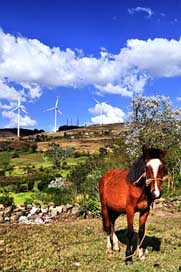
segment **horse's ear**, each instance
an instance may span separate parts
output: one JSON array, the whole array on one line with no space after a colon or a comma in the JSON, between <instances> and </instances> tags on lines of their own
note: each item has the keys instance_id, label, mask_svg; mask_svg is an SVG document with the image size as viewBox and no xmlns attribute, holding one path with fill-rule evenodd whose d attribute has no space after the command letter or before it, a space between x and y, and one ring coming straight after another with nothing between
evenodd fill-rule
<instances>
[{"instance_id":1,"label":"horse's ear","mask_svg":"<svg viewBox=\"0 0 181 272\"><path fill-rule=\"evenodd\" d=\"M142 150L143 154L143 158L144 160L148 159L148 149L146 145L143 145Z\"/></svg>"}]
</instances>

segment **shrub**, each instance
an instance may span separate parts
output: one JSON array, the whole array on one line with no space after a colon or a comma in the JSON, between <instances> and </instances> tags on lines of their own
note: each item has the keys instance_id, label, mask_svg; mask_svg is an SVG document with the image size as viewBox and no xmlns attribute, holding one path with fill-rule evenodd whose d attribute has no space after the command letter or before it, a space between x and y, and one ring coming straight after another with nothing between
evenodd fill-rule
<instances>
[{"instance_id":1,"label":"shrub","mask_svg":"<svg viewBox=\"0 0 181 272\"><path fill-rule=\"evenodd\" d=\"M35 181L33 180L29 180L28 185L27 183L28 187L28 191L32 191L34 187Z\"/></svg>"},{"instance_id":2,"label":"shrub","mask_svg":"<svg viewBox=\"0 0 181 272\"><path fill-rule=\"evenodd\" d=\"M0 204L3 204L5 207L13 205L14 201L13 197L11 197L7 194L0 196Z\"/></svg>"},{"instance_id":3,"label":"shrub","mask_svg":"<svg viewBox=\"0 0 181 272\"><path fill-rule=\"evenodd\" d=\"M20 184L19 187L19 192L27 192L28 190L28 184Z\"/></svg>"},{"instance_id":4,"label":"shrub","mask_svg":"<svg viewBox=\"0 0 181 272\"><path fill-rule=\"evenodd\" d=\"M12 158L19 158L19 153L15 151L12 155Z\"/></svg>"},{"instance_id":5,"label":"shrub","mask_svg":"<svg viewBox=\"0 0 181 272\"><path fill-rule=\"evenodd\" d=\"M100 202L98 198L98 197L96 198L84 198L81 203L81 207L80 214L85 217L89 216L87 215L92 215L93 217L100 216L101 214L101 209Z\"/></svg>"},{"instance_id":6,"label":"shrub","mask_svg":"<svg viewBox=\"0 0 181 272\"><path fill-rule=\"evenodd\" d=\"M18 192L18 186L14 184L10 185L8 185L3 188L2 188L4 192L5 193L14 192Z\"/></svg>"}]
</instances>

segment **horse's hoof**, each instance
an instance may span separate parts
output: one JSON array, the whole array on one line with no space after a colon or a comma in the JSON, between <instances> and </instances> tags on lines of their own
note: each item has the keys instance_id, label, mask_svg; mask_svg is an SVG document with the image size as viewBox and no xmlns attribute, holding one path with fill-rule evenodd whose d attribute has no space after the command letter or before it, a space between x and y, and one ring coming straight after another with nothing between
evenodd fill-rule
<instances>
[{"instance_id":1,"label":"horse's hoof","mask_svg":"<svg viewBox=\"0 0 181 272\"><path fill-rule=\"evenodd\" d=\"M131 260L125 260L125 264L128 265L134 264L133 263L133 261Z\"/></svg>"},{"instance_id":2,"label":"horse's hoof","mask_svg":"<svg viewBox=\"0 0 181 272\"><path fill-rule=\"evenodd\" d=\"M115 247L112 249L116 252L120 252L120 248L119 247Z\"/></svg>"},{"instance_id":3,"label":"horse's hoof","mask_svg":"<svg viewBox=\"0 0 181 272\"><path fill-rule=\"evenodd\" d=\"M140 258L139 256L139 260L144 261L145 260L145 256L143 254Z\"/></svg>"}]
</instances>

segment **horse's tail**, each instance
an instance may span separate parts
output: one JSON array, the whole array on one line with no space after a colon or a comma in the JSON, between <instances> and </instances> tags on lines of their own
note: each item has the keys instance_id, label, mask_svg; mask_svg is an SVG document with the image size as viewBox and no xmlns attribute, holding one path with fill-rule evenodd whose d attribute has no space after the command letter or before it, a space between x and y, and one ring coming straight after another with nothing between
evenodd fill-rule
<instances>
[{"instance_id":1,"label":"horse's tail","mask_svg":"<svg viewBox=\"0 0 181 272\"><path fill-rule=\"evenodd\" d=\"M99 182L99 192L101 204L101 211L103 224L103 228L106 233L109 234L111 233L111 222L109 216L108 208L106 204L106 202L104 196L105 192L104 191L105 180L104 177L102 177Z\"/></svg>"}]
</instances>

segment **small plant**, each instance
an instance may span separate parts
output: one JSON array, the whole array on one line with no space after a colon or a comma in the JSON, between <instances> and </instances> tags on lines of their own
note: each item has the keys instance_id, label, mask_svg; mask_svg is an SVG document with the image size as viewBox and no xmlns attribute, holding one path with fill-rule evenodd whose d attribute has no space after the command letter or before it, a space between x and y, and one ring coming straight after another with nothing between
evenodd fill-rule
<instances>
[{"instance_id":1,"label":"small plant","mask_svg":"<svg viewBox=\"0 0 181 272\"><path fill-rule=\"evenodd\" d=\"M0 196L0 204L2 204L6 207L10 206L14 204L14 200L13 197L11 197L7 194L5 195Z\"/></svg>"},{"instance_id":2,"label":"small plant","mask_svg":"<svg viewBox=\"0 0 181 272\"><path fill-rule=\"evenodd\" d=\"M98 199L99 198L84 198L81 203L81 209L80 213L82 216L86 218L88 215L92 215L94 217L99 217L101 215L101 211L100 202Z\"/></svg>"}]
</instances>

